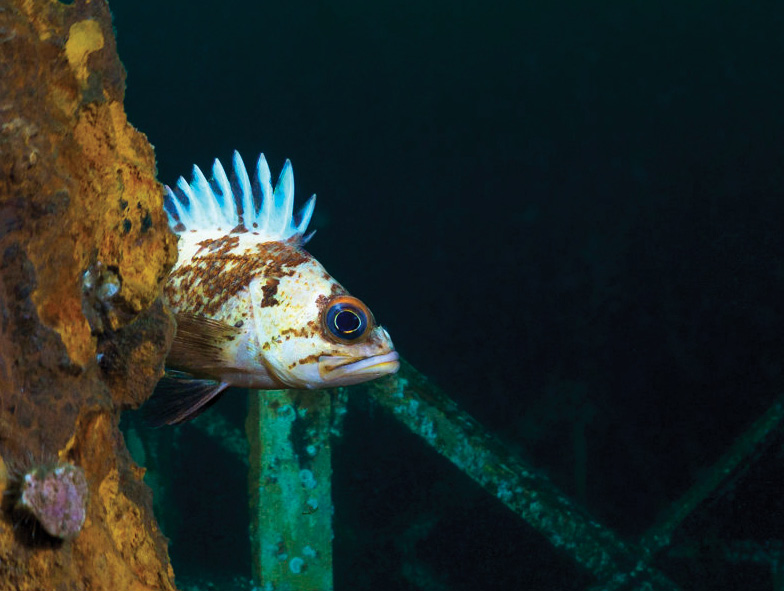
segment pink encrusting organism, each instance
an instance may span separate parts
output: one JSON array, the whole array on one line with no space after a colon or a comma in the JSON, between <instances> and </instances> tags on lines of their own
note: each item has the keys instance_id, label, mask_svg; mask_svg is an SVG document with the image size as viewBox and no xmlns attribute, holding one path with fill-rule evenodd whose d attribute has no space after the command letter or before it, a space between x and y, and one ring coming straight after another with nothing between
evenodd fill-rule
<instances>
[{"instance_id":1,"label":"pink encrusting organism","mask_svg":"<svg viewBox=\"0 0 784 591\"><path fill-rule=\"evenodd\" d=\"M50 466L37 466L23 474L19 482L19 495L15 505L16 512L31 514L49 535L59 539L68 540L75 538L80 532L85 520L89 492L86 478L84 472L81 468L69 463L62 463Z\"/></svg>"}]
</instances>

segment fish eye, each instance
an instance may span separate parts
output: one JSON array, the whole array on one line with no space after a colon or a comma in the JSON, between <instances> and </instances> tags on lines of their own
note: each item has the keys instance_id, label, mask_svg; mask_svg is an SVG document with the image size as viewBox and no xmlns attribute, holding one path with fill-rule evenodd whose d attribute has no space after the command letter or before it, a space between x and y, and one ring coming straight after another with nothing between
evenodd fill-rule
<instances>
[{"instance_id":1,"label":"fish eye","mask_svg":"<svg viewBox=\"0 0 784 591\"><path fill-rule=\"evenodd\" d=\"M366 306L359 300L350 296L341 296L334 299L327 308L324 317L324 322L330 334L341 341L353 342L367 334L369 324L372 318Z\"/></svg>"}]
</instances>

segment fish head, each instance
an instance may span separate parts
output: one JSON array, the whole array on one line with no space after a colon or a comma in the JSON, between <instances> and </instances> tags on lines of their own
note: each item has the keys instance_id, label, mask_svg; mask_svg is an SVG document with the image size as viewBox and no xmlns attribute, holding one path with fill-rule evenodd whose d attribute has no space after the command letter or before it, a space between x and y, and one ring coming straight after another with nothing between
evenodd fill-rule
<instances>
[{"instance_id":1,"label":"fish head","mask_svg":"<svg viewBox=\"0 0 784 591\"><path fill-rule=\"evenodd\" d=\"M352 296L311 256L295 244L275 243L266 251L267 271L249 286L256 332L259 337L257 353L272 376L289 388L325 388L356 384L397 372L399 365L398 355L386 330L378 324L368 307L360 300Z\"/></svg>"}]
</instances>

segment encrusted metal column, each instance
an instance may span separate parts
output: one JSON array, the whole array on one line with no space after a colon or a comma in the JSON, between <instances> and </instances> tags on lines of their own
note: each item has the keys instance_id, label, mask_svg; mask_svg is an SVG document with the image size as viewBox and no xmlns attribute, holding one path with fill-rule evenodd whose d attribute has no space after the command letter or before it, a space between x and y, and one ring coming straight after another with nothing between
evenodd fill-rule
<instances>
[{"instance_id":1,"label":"encrusted metal column","mask_svg":"<svg viewBox=\"0 0 784 591\"><path fill-rule=\"evenodd\" d=\"M152 393L174 333L174 320L159 300L161 284L177 257L177 244L162 207L163 188L156 180L155 154L147 139L128 123L123 105L125 72L117 54L111 14L106 1L0 0L0 318L0 590L66 589L176 591L165 540L153 517L150 492L142 481L144 470L133 463L123 444L118 425L120 411L140 406Z\"/></svg>"},{"instance_id":2,"label":"encrusted metal column","mask_svg":"<svg viewBox=\"0 0 784 591\"><path fill-rule=\"evenodd\" d=\"M250 535L254 578L263 590L280 591L329 591L333 589L332 564L332 520L330 436L331 398L327 391L251 391L246 429L250 448L249 490L251 513Z\"/></svg>"}]
</instances>

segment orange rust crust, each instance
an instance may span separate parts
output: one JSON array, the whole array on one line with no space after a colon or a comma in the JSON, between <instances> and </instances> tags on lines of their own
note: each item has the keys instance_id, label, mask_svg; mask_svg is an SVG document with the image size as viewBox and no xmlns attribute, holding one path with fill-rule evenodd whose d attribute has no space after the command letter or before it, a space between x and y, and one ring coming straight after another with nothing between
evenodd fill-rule
<instances>
[{"instance_id":1,"label":"orange rust crust","mask_svg":"<svg viewBox=\"0 0 784 591\"><path fill-rule=\"evenodd\" d=\"M219 239L200 241L197 254L174 271L166 288L166 295L171 305L176 309L212 317L232 298L248 287L251 281L260 277L267 280L262 288L263 298L261 306L273 306L279 303L275 297L280 278L294 275L298 266L311 260L311 255L291 243L270 242L257 245L256 251L239 254L233 252L239 240L236 236L228 235Z\"/></svg>"},{"instance_id":2,"label":"orange rust crust","mask_svg":"<svg viewBox=\"0 0 784 591\"><path fill-rule=\"evenodd\" d=\"M170 230L162 204L163 188L155 179L155 156L147 140L128 123L123 108L124 72L117 55L109 7L105 1L55 2L48 0L10 0L0 3L0 96L0 162L0 308L2 315L0 345L0 464L14 465L30 454L36 461L53 456L83 468L90 490L87 518L79 535L67 544L23 537L31 524L16 526L5 514L0 521L0 590L26 591L62 589L176 591L165 540L154 521L151 495L141 479L143 470L133 464L118 427L120 411L147 399L156 380L173 333L173 323L161 306L150 307L160 295L162 282L177 258L176 237ZM93 281L106 271L118 289L113 295L99 296Z\"/></svg>"}]
</instances>

